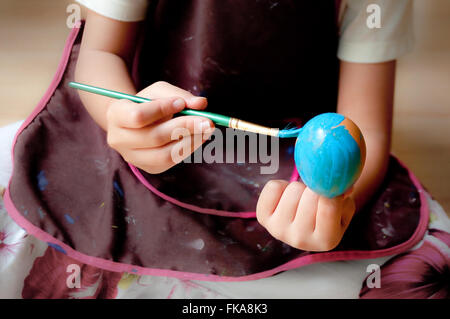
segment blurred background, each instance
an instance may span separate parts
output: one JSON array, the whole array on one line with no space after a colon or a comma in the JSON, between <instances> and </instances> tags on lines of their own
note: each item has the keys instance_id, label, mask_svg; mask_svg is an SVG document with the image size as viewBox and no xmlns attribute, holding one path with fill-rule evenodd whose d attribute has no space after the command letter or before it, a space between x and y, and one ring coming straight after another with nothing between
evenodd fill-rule
<instances>
[{"instance_id":1,"label":"blurred background","mask_svg":"<svg viewBox=\"0 0 450 319\"><path fill-rule=\"evenodd\" d=\"M450 0L414 0L414 28L416 39L414 51L398 60L396 87L394 128L392 152L408 165L432 194L450 215L450 24ZM45 92L50 83L57 68L69 30L66 25L67 16L66 7L75 1L61 0L0 0L0 127L24 119L29 115Z\"/></svg>"}]
</instances>

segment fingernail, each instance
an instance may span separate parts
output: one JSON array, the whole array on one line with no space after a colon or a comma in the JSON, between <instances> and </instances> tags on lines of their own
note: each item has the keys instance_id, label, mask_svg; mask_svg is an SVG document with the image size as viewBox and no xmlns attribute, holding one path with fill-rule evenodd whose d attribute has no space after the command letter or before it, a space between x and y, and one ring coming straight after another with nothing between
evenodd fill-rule
<instances>
[{"instance_id":1,"label":"fingernail","mask_svg":"<svg viewBox=\"0 0 450 319\"><path fill-rule=\"evenodd\" d=\"M185 103L183 99L177 99L173 102L173 106L175 110L180 110L184 108L185 107Z\"/></svg>"},{"instance_id":2,"label":"fingernail","mask_svg":"<svg viewBox=\"0 0 450 319\"><path fill-rule=\"evenodd\" d=\"M208 121L203 121L200 126L201 132L205 132L210 128L211 128L210 122Z\"/></svg>"},{"instance_id":3,"label":"fingernail","mask_svg":"<svg viewBox=\"0 0 450 319\"><path fill-rule=\"evenodd\" d=\"M202 97L193 97L189 99L189 102L192 103L197 103L195 102L206 100L206 98Z\"/></svg>"}]
</instances>

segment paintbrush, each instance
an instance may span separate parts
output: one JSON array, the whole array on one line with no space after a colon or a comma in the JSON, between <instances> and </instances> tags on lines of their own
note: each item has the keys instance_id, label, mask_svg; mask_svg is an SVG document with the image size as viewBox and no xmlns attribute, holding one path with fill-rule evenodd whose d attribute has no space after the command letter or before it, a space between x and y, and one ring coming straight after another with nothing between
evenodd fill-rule
<instances>
[{"instance_id":1,"label":"paintbrush","mask_svg":"<svg viewBox=\"0 0 450 319\"><path fill-rule=\"evenodd\" d=\"M277 128L271 128L252 123L235 118L219 114L208 112L189 109L185 109L178 113L185 115L201 116L212 120L215 124L244 131L278 137L289 137L287 136L280 136L280 130ZM96 94L112 98L129 100L136 103L143 103L151 101L151 99L141 97L97 87L76 82L69 82L69 87ZM292 137L296 136L296 133L294 133Z\"/></svg>"}]
</instances>

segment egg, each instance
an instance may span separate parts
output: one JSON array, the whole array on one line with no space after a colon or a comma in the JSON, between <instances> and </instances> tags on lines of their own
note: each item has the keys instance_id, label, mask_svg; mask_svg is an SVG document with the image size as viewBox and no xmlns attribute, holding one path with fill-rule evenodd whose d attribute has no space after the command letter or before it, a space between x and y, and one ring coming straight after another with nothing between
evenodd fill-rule
<instances>
[{"instance_id":1,"label":"egg","mask_svg":"<svg viewBox=\"0 0 450 319\"><path fill-rule=\"evenodd\" d=\"M341 195L352 186L359 177L362 171L365 161L366 151L366 147L363 135L355 123L341 114L333 113L323 113L311 119L304 125L300 131L295 144L294 157L296 167L303 182L317 194L331 198Z\"/></svg>"}]
</instances>

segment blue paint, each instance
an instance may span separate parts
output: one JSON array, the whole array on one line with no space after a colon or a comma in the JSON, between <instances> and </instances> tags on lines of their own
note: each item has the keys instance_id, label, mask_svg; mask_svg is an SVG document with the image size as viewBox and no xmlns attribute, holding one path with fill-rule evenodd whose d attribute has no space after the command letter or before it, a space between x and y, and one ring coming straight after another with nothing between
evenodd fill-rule
<instances>
[{"instance_id":1,"label":"blue paint","mask_svg":"<svg viewBox=\"0 0 450 319\"><path fill-rule=\"evenodd\" d=\"M238 179L241 183L245 184L250 185L257 188L260 186L259 184L249 179L239 176L238 175Z\"/></svg>"},{"instance_id":2,"label":"blue paint","mask_svg":"<svg viewBox=\"0 0 450 319\"><path fill-rule=\"evenodd\" d=\"M43 211L41 207L39 207L38 210L38 212L40 219L43 219L45 216L46 215Z\"/></svg>"},{"instance_id":3,"label":"blue paint","mask_svg":"<svg viewBox=\"0 0 450 319\"><path fill-rule=\"evenodd\" d=\"M132 268L134 269L131 269L132 272L137 273L138 271L139 270Z\"/></svg>"},{"instance_id":4,"label":"blue paint","mask_svg":"<svg viewBox=\"0 0 450 319\"><path fill-rule=\"evenodd\" d=\"M124 193L117 181L114 181L113 185L115 190L117 191L121 198L122 197L124 196Z\"/></svg>"},{"instance_id":5,"label":"blue paint","mask_svg":"<svg viewBox=\"0 0 450 319\"><path fill-rule=\"evenodd\" d=\"M37 184L40 191L44 191L46 188L48 184L48 180L46 179L45 172L42 170L38 173L37 178Z\"/></svg>"},{"instance_id":6,"label":"blue paint","mask_svg":"<svg viewBox=\"0 0 450 319\"><path fill-rule=\"evenodd\" d=\"M69 224L74 224L75 221L74 220L70 215L66 214L64 216L67 222L71 223Z\"/></svg>"},{"instance_id":7,"label":"blue paint","mask_svg":"<svg viewBox=\"0 0 450 319\"><path fill-rule=\"evenodd\" d=\"M294 146L289 146L286 151L288 155L290 155L294 154L294 150L295 150Z\"/></svg>"},{"instance_id":8,"label":"blue paint","mask_svg":"<svg viewBox=\"0 0 450 319\"><path fill-rule=\"evenodd\" d=\"M56 244L49 242L47 242L48 245L58 251L64 254L67 254L67 252L60 246Z\"/></svg>"},{"instance_id":9,"label":"blue paint","mask_svg":"<svg viewBox=\"0 0 450 319\"><path fill-rule=\"evenodd\" d=\"M358 144L343 125L340 125L345 118L344 116L334 113L324 113L308 121L299 133L295 147L294 157L297 168L304 183L315 192L321 195L331 198L343 194L356 180L359 177L361 165L361 152Z\"/></svg>"},{"instance_id":10,"label":"blue paint","mask_svg":"<svg viewBox=\"0 0 450 319\"><path fill-rule=\"evenodd\" d=\"M278 136L281 138L290 138L297 137L302 130L302 128L299 128L295 127L293 128L280 130L278 133Z\"/></svg>"}]
</instances>

